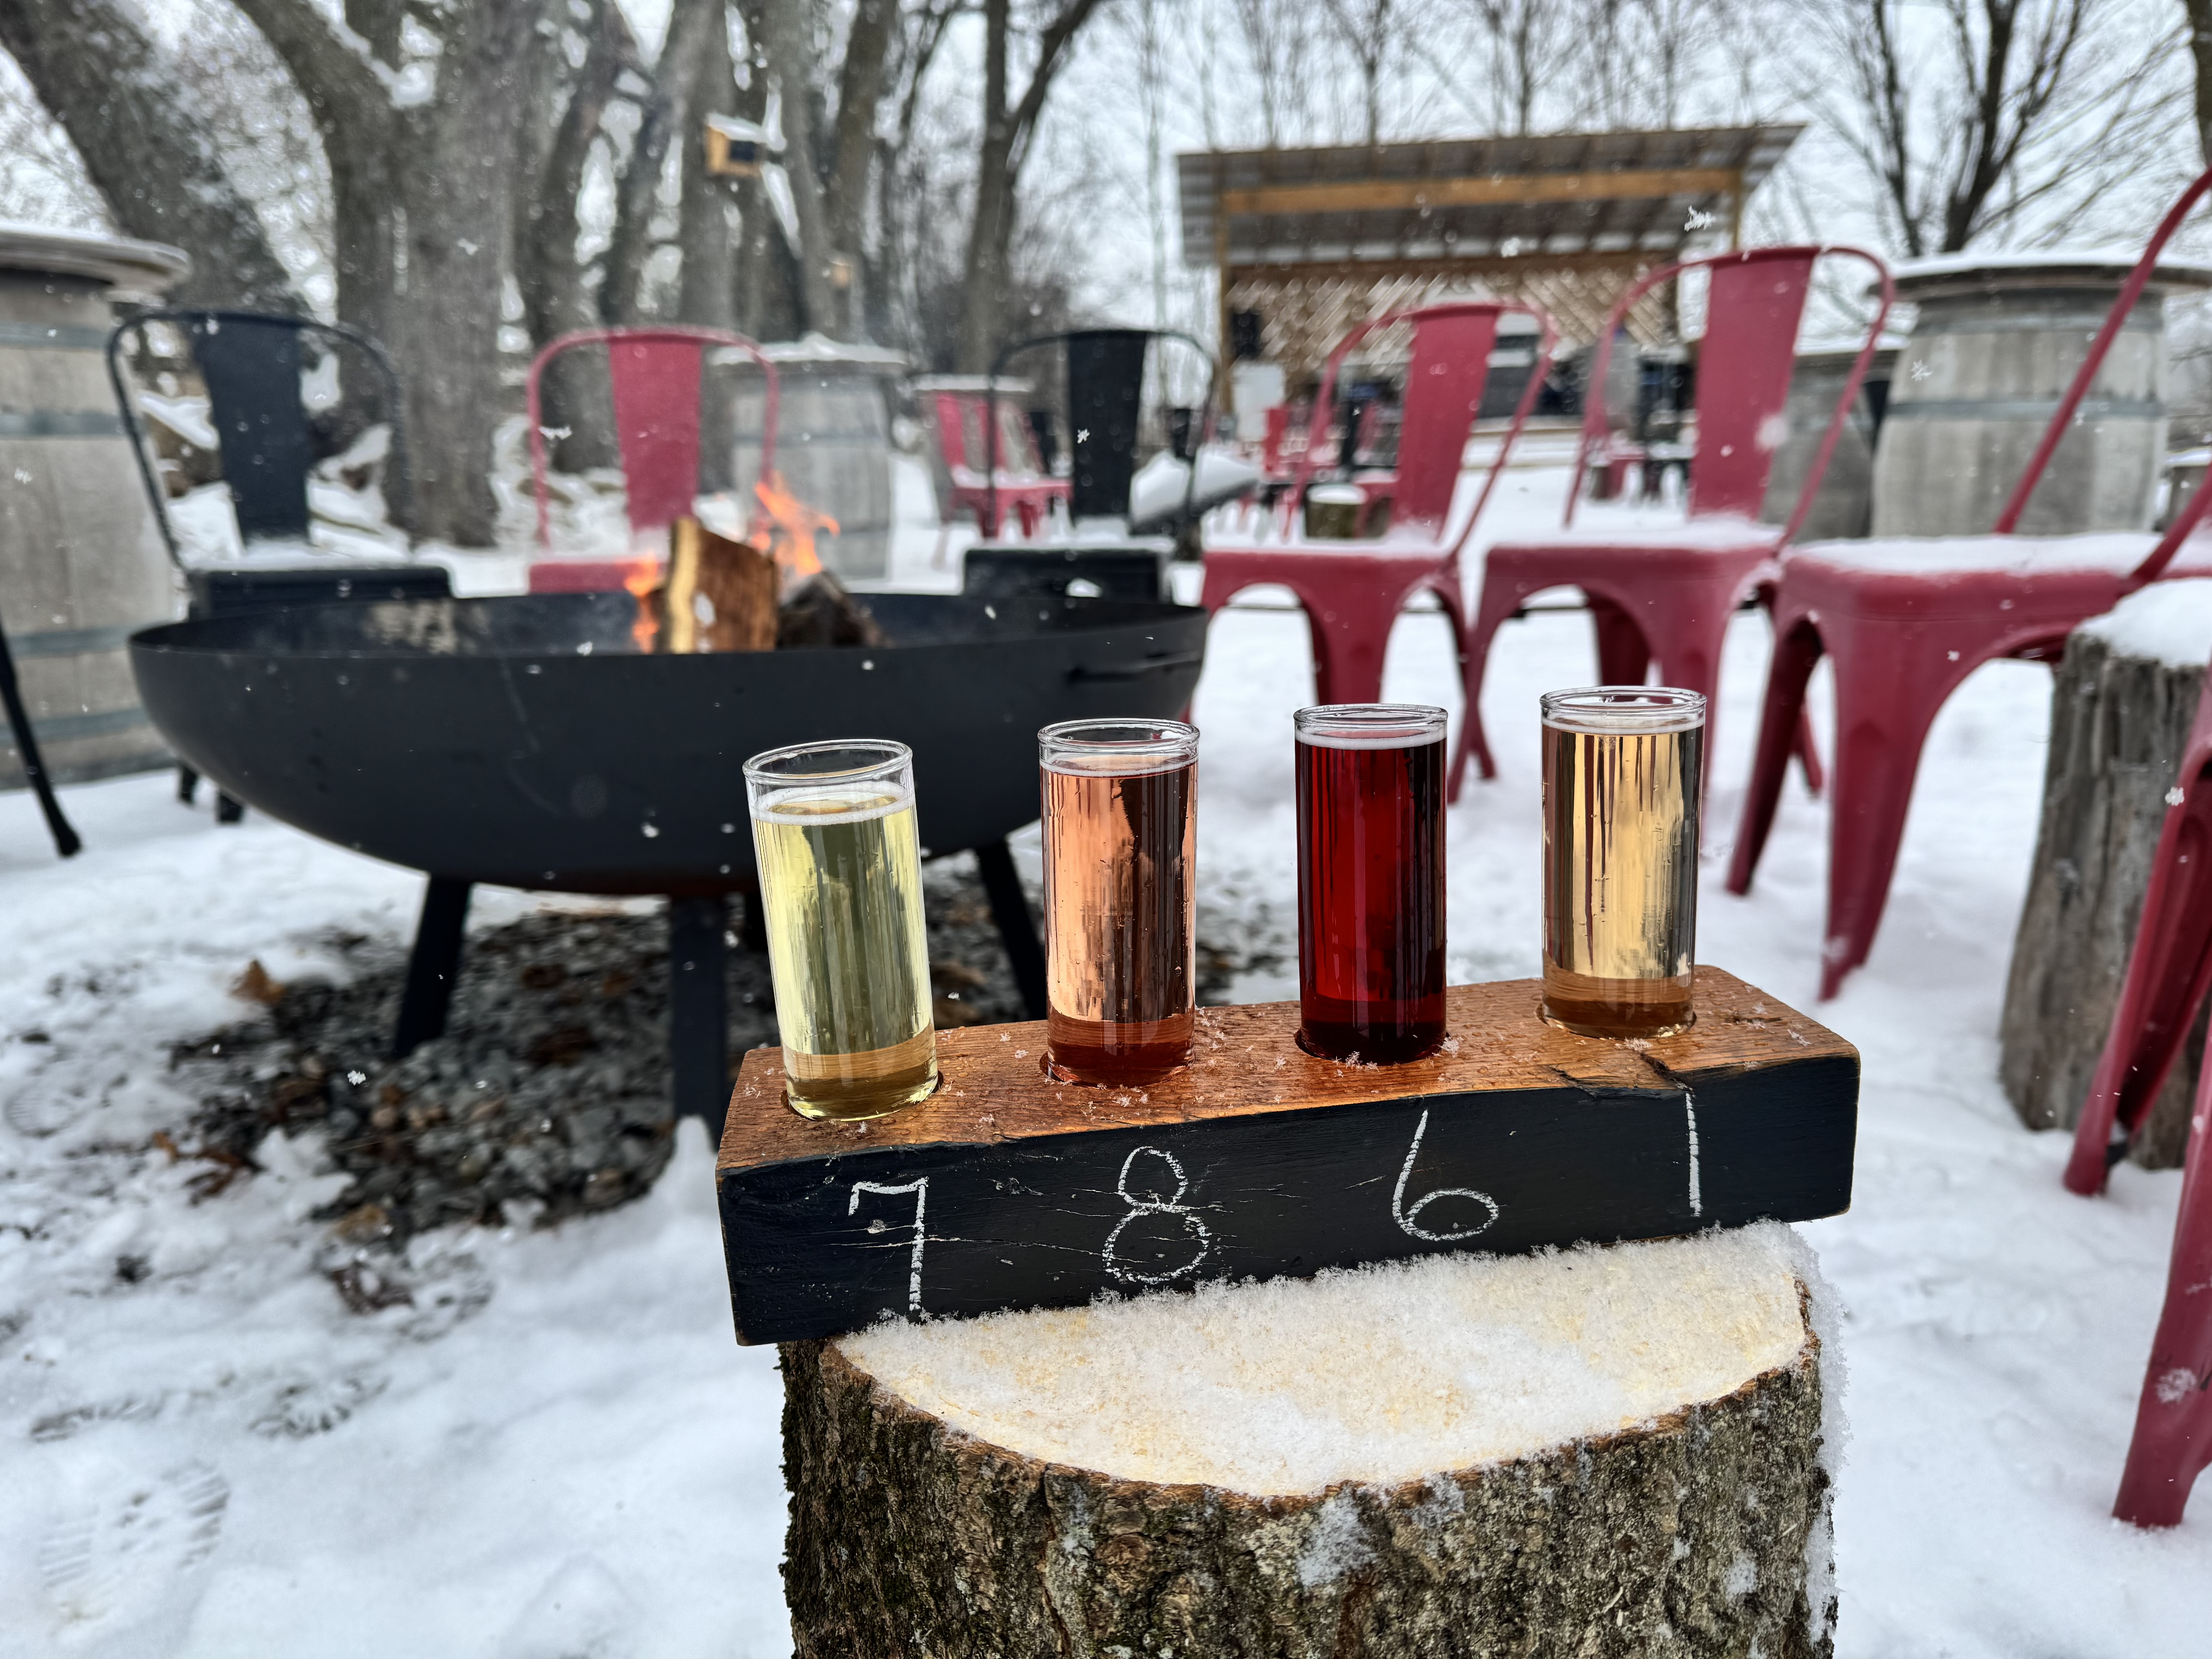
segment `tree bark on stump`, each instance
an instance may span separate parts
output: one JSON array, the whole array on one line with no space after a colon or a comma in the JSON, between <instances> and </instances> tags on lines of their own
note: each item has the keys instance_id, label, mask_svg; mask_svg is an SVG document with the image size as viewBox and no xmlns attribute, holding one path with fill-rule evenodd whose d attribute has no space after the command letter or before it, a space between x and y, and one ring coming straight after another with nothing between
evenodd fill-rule
<instances>
[{"instance_id":1,"label":"tree bark on stump","mask_svg":"<svg viewBox=\"0 0 2212 1659\"><path fill-rule=\"evenodd\" d=\"M2001 1028L2001 1078L2017 1114L2030 1128L2071 1128L2078 1120L2106 1037L2145 900L2152 861L2202 686L2203 669L2121 654L2094 632L2075 632L2057 669L2041 827L2012 960ZM2133 1145L2131 1158L2150 1167L2178 1167L2185 1152L2190 1104L2206 1040L2202 1011L2182 1054Z\"/></svg>"},{"instance_id":2,"label":"tree bark on stump","mask_svg":"<svg viewBox=\"0 0 2212 1659\"><path fill-rule=\"evenodd\" d=\"M799 1659L1121 1659L1124 1656L1405 1659L1722 1655L1826 1659L1832 1649L1828 1478L1819 1460L1823 1413L1818 1341L1808 1328L1794 1360L1627 1430L1386 1486L1341 1482L1306 1496L1259 1496L1207 1485L1164 1485L1034 1458L956 1429L871 1375L835 1340L784 1346L786 1472L793 1498L784 1573Z\"/></svg>"}]
</instances>

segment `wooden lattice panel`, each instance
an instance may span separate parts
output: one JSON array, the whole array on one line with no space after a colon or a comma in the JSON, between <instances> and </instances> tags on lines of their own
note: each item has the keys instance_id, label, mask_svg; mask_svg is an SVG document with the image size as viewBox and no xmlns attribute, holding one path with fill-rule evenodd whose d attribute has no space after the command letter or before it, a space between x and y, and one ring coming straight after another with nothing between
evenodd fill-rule
<instances>
[{"instance_id":1,"label":"wooden lattice panel","mask_svg":"<svg viewBox=\"0 0 2212 1659\"><path fill-rule=\"evenodd\" d=\"M1634 256L1618 261L1552 265L1520 259L1486 268L1393 269L1371 272L1332 266L1231 272L1224 311L1257 310L1264 317L1264 355L1284 366L1292 392L1311 390L1331 348L1352 328L1376 314L1451 299L1509 298L1528 300L1548 311L1568 345L1594 342L1623 290L1659 261ZM1639 301L1628 318L1629 331L1640 344L1656 344L1679 337L1670 290L1663 287ZM1388 343L1380 341L1370 358L1389 356Z\"/></svg>"}]
</instances>

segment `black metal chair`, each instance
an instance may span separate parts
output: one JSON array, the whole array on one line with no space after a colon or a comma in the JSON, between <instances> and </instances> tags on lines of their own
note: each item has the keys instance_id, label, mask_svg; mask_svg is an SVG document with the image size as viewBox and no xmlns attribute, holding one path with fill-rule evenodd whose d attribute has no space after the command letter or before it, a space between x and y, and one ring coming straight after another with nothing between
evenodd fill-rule
<instances>
[{"instance_id":1,"label":"black metal chair","mask_svg":"<svg viewBox=\"0 0 2212 1659\"><path fill-rule=\"evenodd\" d=\"M408 483L400 382L388 355L378 342L354 329L296 316L213 308L160 307L137 311L112 331L106 348L109 376L155 516L172 561L185 568L162 483L153 461L124 362L126 345L152 324L167 323L182 330L207 390L222 465L242 542L307 542L311 520L308 484L315 460L313 425L301 394L302 337L359 354L380 380L390 442L385 468L386 501L400 500ZM201 617L291 605L449 595L451 586L442 567L410 564L386 566L307 566L292 569L190 571L190 615ZM199 777L190 767L179 767L179 798L189 805L195 797ZM218 792L218 820L235 823L242 816L242 805Z\"/></svg>"},{"instance_id":2,"label":"black metal chair","mask_svg":"<svg viewBox=\"0 0 2212 1659\"><path fill-rule=\"evenodd\" d=\"M1170 423L1176 454L1189 464L1182 517L1193 521L1200 445L1212 412L1218 368L1202 342L1173 330L1094 329L1059 331L1025 338L1002 349L990 368L985 425L992 499L987 523L997 523L998 450L997 389L1011 361L1026 351L1053 345L1064 346L1070 463L1069 520L1128 516L1141 415L1141 392L1146 355L1154 340L1176 340L1193 349L1206 366L1206 392L1199 409ZM1164 561L1142 546L1100 544L1025 550L980 544L965 556L963 591L996 598L1020 591L1064 593L1071 582L1086 583L1101 593L1134 598L1148 571L1158 573L1158 582L1146 598L1164 596ZM1021 574L1025 559L1036 564L1033 579Z\"/></svg>"},{"instance_id":3,"label":"black metal chair","mask_svg":"<svg viewBox=\"0 0 2212 1659\"><path fill-rule=\"evenodd\" d=\"M60 856L66 859L81 851L82 842L64 813L44 766L28 713L21 697L3 623L0 621L0 696L23 773L38 801Z\"/></svg>"}]
</instances>

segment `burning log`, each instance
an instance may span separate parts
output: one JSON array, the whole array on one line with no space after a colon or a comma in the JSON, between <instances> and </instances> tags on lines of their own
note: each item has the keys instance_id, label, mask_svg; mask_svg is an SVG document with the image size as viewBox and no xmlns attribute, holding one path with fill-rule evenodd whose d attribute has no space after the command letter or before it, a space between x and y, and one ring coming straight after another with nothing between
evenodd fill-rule
<instances>
[{"instance_id":1,"label":"burning log","mask_svg":"<svg viewBox=\"0 0 2212 1659\"><path fill-rule=\"evenodd\" d=\"M665 649L672 653L757 651L774 648L778 641L778 567L772 555L750 544L719 536L686 518L672 526L670 567L664 602L668 621Z\"/></svg>"},{"instance_id":2,"label":"burning log","mask_svg":"<svg viewBox=\"0 0 2212 1659\"><path fill-rule=\"evenodd\" d=\"M837 531L836 521L799 501L784 488L780 475L770 474L754 487L761 507L745 542L720 536L688 517L672 524L665 582L653 562L641 561L625 584L639 600L639 616L633 632L641 650L674 653L750 652L790 647L881 647L890 641L870 612L823 567L815 548L816 533Z\"/></svg>"}]
</instances>

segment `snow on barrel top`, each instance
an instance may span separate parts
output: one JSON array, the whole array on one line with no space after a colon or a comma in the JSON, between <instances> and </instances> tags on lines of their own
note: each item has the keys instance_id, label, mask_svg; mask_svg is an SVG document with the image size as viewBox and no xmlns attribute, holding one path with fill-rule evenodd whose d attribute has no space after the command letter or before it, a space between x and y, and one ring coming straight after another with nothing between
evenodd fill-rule
<instances>
[{"instance_id":1,"label":"snow on barrel top","mask_svg":"<svg viewBox=\"0 0 2212 1659\"><path fill-rule=\"evenodd\" d=\"M1510 1257L1454 1255L1260 1285L1220 1285L1079 1309L998 1314L970 1321L880 1325L839 1346L886 1389L955 1429L1028 1456L1155 1484L1203 1483L1254 1495L1309 1494L1343 1480L1390 1486L1610 1434L1732 1393L1762 1374L1796 1362L1808 1340L1795 1265L1800 1246L1785 1226L1768 1224L1692 1238Z\"/></svg>"}]
</instances>

